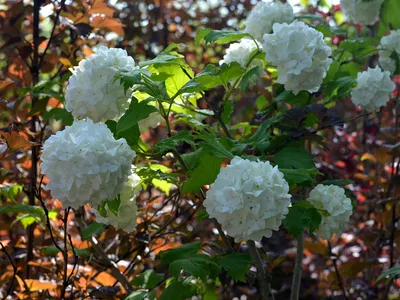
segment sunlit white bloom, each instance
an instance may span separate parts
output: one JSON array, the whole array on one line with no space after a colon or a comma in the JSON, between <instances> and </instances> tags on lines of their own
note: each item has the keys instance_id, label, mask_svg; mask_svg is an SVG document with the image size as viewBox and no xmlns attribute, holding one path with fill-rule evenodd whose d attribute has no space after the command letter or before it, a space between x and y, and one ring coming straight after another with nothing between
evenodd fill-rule
<instances>
[{"instance_id":1,"label":"sunlit white bloom","mask_svg":"<svg viewBox=\"0 0 400 300\"><path fill-rule=\"evenodd\" d=\"M99 211L97 209L93 209L96 216L96 220L97 222L113 226L117 229L121 229L127 232L131 232L135 230L137 223L136 218L137 220L138 212L136 198L141 189L140 183L141 181L140 177L135 173L131 174L128 179L129 180L125 183L125 187L120 194L120 204L118 209L118 213L116 216L109 208L107 203L105 206L105 211L107 215L106 217L101 216Z\"/></svg>"},{"instance_id":2,"label":"sunlit white bloom","mask_svg":"<svg viewBox=\"0 0 400 300\"><path fill-rule=\"evenodd\" d=\"M340 5L344 12L349 18L352 22L356 24L367 25L373 25L378 20L381 6L384 0L341 0Z\"/></svg>"},{"instance_id":3,"label":"sunlit white bloom","mask_svg":"<svg viewBox=\"0 0 400 300\"><path fill-rule=\"evenodd\" d=\"M391 57L393 53L397 54L400 59L400 30L394 30L389 32L391 34L382 37L379 48L379 64L383 70L389 71L393 75L396 70L396 60Z\"/></svg>"},{"instance_id":4,"label":"sunlit white bloom","mask_svg":"<svg viewBox=\"0 0 400 300\"><path fill-rule=\"evenodd\" d=\"M76 209L83 205L88 203L95 207L105 199L113 199L122 191L131 172L131 163L136 154L123 138L115 140L112 133L105 124L97 124L89 119L85 121L78 121L47 139L43 146L41 173L46 175L50 182L46 185L46 189L50 190L53 197L60 200L65 208L70 206Z\"/></svg>"},{"instance_id":5,"label":"sunlit white bloom","mask_svg":"<svg viewBox=\"0 0 400 300\"><path fill-rule=\"evenodd\" d=\"M262 49L262 45L258 42L257 43L251 39L244 38L240 40L240 41L236 43L232 43L226 51L226 53L223 58L225 58L218 63L221 65L224 63L229 64L233 62L236 62L240 64L242 68L246 68L251 56L256 49ZM257 62L253 60L252 67Z\"/></svg>"},{"instance_id":6,"label":"sunlit white bloom","mask_svg":"<svg viewBox=\"0 0 400 300\"><path fill-rule=\"evenodd\" d=\"M296 20L290 24L285 23L281 24L276 23L273 27L273 34L265 34L263 47L266 54L266 60L270 62L277 67L279 74L277 82L285 85L285 89L296 94L302 91L317 92L332 62L329 57L332 51L330 47L325 44L322 33L308 26L303 22Z\"/></svg>"},{"instance_id":7,"label":"sunlit white bloom","mask_svg":"<svg viewBox=\"0 0 400 300\"><path fill-rule=\"evenodd\" d=\"M350 216L351 216L353 209L350 199L345 194L344 189L334 185L325 185L319 184L311 191L308 200L322 215L322 221L316 233L323 239L330 239L333 234L341 235L343 231L348 225Z\"/></svg>"},{"instance_id":8,"label":"sunlit white bloom","mask_svg":"<svg viewBox=\"0 0 400 300\"><path fill-rule=\"evenodd\" d=\"M245 32L250 34L256 39L262 42L264 34L271 33L274 23L289 23L293 21L295 17L292 7L289 3L282 4L280 1L274 2L259 1L254 7L248 16L245 23Z\"/></svg>"},{"instance_id":9,"label":"sunlit white bloom","mask_svg":"<svg viewBox=\"0 0 400 300\"><path fill-rule=\"evenodd\" d=\"M129 106L130 94L125 95L124 88L119 82L114 80L115 77L119 72L131 70L135 67L135 63L132 57L128 56L127 51L120 49L109 49L106 47L100 47L96 53L81 61L78 66L72 69L72 75L69 80L65 95L66 101L66 109L71 112L75 119L80 119L89 118L96 122L100 122L120 117Z\"/></svg>"},{"instance_id":10,"label":"sunlit white bloom","mask_svg":"<svg viewBox=\"0 0 400 300\"><path fill-rule=\"evenodd\" d=\"M282 173L279 171L277 166L272 167L269 162L255 162L235 156L227 167L221 169L215 181L207 192L205 201L203 203L210 217L215 218L221 225L224 230L238 242L242 241L251 240L259 241L264 237L271 237L273 230L278 230L283 220L288 212L291 196L288 192L289 186Z\"/></svg>"},{"instance_id":11,"label":"sunlit white bloom","mask_svg":"<svg viewBox=\"0 0 400 300\"><path fill-rule=\"evenodd\" d=\"M351 92L352 101L356 106L360 106L364 108L369 112L379 111L381 107L385 106L389 100L391 94L395 89L395 85L391 80L389 71L382 71L378 66L373 69L369 67L367 71L358 73L357 81L357 85Z\"/></svg>"}]
</instances>

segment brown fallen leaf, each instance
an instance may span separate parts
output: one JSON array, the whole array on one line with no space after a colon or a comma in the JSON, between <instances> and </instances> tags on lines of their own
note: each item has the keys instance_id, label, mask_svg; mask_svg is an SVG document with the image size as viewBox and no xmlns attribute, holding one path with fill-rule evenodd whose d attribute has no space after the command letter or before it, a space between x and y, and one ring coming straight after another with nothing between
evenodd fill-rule
<instances>
[{"instance_id":1,"label":"brown fallen leaf","mask_svg":"<svg viewBox=\"0 0 400 300\"><path fill-rule=\"evenodd\" d=\"M35 144L27 140L21 135L17 132L16 131L6 132L0 131L0 137L2 137L6 142L7 146L11 151L32 146Z\"/></svg>"}]
</instances>

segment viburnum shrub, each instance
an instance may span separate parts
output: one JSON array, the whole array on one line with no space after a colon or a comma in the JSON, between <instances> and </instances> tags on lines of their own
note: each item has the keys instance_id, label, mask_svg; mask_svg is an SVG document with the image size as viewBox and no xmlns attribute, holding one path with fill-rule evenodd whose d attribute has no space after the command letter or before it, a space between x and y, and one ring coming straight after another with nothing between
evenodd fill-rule
<instances>
[{"instance_id":1,"label":"viburnum shrub","mask_svg":"<svg viewBox=\"0 0 400 300\"><path fill-rule=\"evenodd\" d=\"M354 104L351 109L360 111L360 115L376 113L393 98L393 76L399 74L399 31L392 31L386 36L357 38L353 24L340 28L327 22L319 23L319 16L295 16L291 5L278 2L259 2L248 16L244 31L200 29L195 38L195 44L204 43L209 47L224 45L227 49L222 59L195 73L182 53L184 45L172 44L154 58L135 65L135 60L122 50L102 47L74 68L66 88L65 107L74 116L74 123L48 138L43 145L41 171L48 179L46 186L54 198L60 200L64 208L90 205L98 223L108 224L128 232L135 231L138 217L147 204L139 205L150 184L166 194L173 192L196 209L200 220L211 219L222 242L207 244L208 250L199 241L161 252L161 263L169 265L168 285L159 299L184 299L195 295L205 296L220 284L220 277L227 276L236 281L256 283L259 299L274 299L274 293L259 243L278 231L297 238L298 249L291 290L291 300L299 299L304 240L304 236L328 240L345 232L353 211L352 195L340 179L333 182L319 171L315 153L325 146L322 133L325 129L345 126L347 120L341 120L334 108L335 104L351 97ZM341 0L341 7L360 32L378 20L382 0ZM155 299L154 287L132 292L130 299ZM149 128L159 129L164 137L153 144L146 142L144 137ZM242 122L239 109L246 109L254 114L253 122ZM247 95L256 100L238 109L236 99ZM344 33L348 38L338 43L335 37ZM241 243L246 243L248 251L238 252ZM254 97L254 86L261 87L261 92Z\"/></svg>"}]
</instances>

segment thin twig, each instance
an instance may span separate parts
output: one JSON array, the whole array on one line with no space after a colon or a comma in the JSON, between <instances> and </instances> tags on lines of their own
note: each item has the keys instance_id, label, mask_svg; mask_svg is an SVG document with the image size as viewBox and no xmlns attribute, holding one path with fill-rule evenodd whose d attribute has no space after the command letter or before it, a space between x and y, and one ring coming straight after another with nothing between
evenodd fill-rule
<instances>
[{"instance_id":1,"label":"thin twig","mask_svg":"<svg viewBox=\"0 0 400 300\"><path fill-rule=\"evenodd\" d=\"M341 289L345 299L348 300L348 298L344 284L343 280L338 268L337 263L337 256L333 254L332 250L332 246L328 239L329 257L330 257L332 261L334 266L335 272L339 285L340 289Z\"/></svg>"},{"instance_id":2,"label":"thin twig","mask_svg":"<svg viewBox=\"0 0 400 300\"><path fill-rule=\"evenodd\" d=\"M302 264L304 248L304 235L303 232L297 240L297 250L295 264L294 272L291 291L291 295L290 300L298 300L300 295L300 290L302 274Z\"/></svg>"},{"instance_id":3,"label":"thin twig","mask_svg":"<svg viewBox=\"0 0 400 300\"><path fill-rule=\"evenodd\" d=\"M247 243L249 250L251 256L256 266L257 270L257 275L259 290L260 295L261 293L261 299L266 300L274 300L274 298L270 284L267 279L267 277L263 266L262 259L257 249L254 241L252 240L248 240Z\"/></svg>"},{"instance_id":4,"label":"thin twig","mask_svg":"<svg viewBox=\"0 0 400 300\"><path fill-rule=\"evenodd\" d=\"M64 210L64 216L63 220L64 228L64 248L62 252L64 261L63 280L63 285L61 293L61 299L65 299L65 296L66 290L69 285L68 276L67 277L68 267L68 242L67 244L68 231L67 226L68 228L68 217L70 208L69 207Z\"/></svg>"},{"instance_id":5,"label":"thin twig","mask_svg":"<svg viewBox=\"0 0 400 300\"><path fill-rule=\"evenodd\" d=\"M0 246L1 246L3 252L5 253L13 268L13 276L11 280L10 284L7 291L7 296L11 294L14 288L14 285L17 274L17 268L12 258L8 252L7 251L4 245L0 242Z\"/></svg>"}]
</instances>

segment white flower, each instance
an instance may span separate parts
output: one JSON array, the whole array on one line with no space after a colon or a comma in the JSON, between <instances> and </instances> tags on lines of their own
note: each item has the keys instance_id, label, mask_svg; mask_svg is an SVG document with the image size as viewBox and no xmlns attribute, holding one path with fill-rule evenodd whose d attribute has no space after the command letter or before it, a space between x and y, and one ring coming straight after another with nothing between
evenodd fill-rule
<instances>
[{"instance_id":1,"label":"white flower","mask_svg":"<svg viewBox=\"0 0 400 300\"><path fill-rule=\"evenodd\" d=\"M223 60L220 60L219 64L221 65L224 63L229 64L233 62L236 62L240 64L242 68L246 68L246 66L249 61L251 55L257 48L262 49L262 45L259 43L256 44L254 40L245 38L240 40L240 42L235 43L231 44L227 50ZM253 66L255 62L254 59L251 65Z\"/></svg>"},{"instance_id":2,"label":"white flower","mask_svg":"<svg viewBox=\"0 0 400 300\"><path fill-rule=\"evenodd\" d=\"M290 24L285 23L281 24L274 24L273 29L273 34L265 34L263 47L266 54L266 60L270 62L277 67L279 74L277 82L285 85L285 89L291 91L296 94L303 90L311 92L317 92L321 84L332 61L329 57L331 54L331 48L323 41L323 34L308 26L303 22L296 20Z\"/></svg>"},{"instance_id":3,"label":"white flower","mask_svg":"<svg viewBox=\"0 0 400 300\"><path fill-rule=\"evenodd\" d=\"M126 51L121 49L109 49L105 47L100 47L96 53L81 61L78 66L71 70L73 74L70 78L66 91L66 109L71 112L75 119L80 119L89 118L96 122L102 122L111 119L115 119L121 116L129 106L130 95L125 95L123 87L118 80L114 82L114 78L119 72L131 70L135 67L135 63L132 57L128 56Z\"/></svg>"},{"instance_id":4,"label":"white flower","mask_svg":"<svg viewBox=\"0 0 400 300\"><path fill-rule=\"evenodd\" d=\"M371 25L375 24L379 17L380 8L384 0L341 0L340 5L344 12L349 18L352 22L356 24L367 25Z\"/></svg>"},{"instance_id":5,"label":"white flower","mask_svg":"<svg viewBox=\"0 0 400 300\"><path fill-rule=\"evenodd\" d=\"M295 17L292 7L288 2L284 4L279 1L275 2L270 2L260 1L254 7L248 16L245 23L245 32L250 34L256 39L262 42L264 34L271 33L273 25L276 23L289 23L293 21Z\"/></svg>"},{"instance_id":6,"label":"white flower","mask_svg":"<svg viewBox=\"0 0 400 300\"><path fill-rule=\"evenodd\" d=\"M395 90L395 85L391 80L389 71L382 71L378 66L373 69L369 67L367 71L358 73L357 81L357 85L351 92L352 101L356 106L360 106L364 108L369 112L379 111L381 107L386 105L389 100L391 93Z\"/></svg>"},{"instance_id":7,"label":"white flower","mask_svg":"<svg viewBox=\"0 0 400 300\"><path fill-rule=\"evenodd\" d=\"M259 241L264 237L271 237L273 230L278 230L285 216L288 212L291 196L288 192L289 186L277 166L272 167L269 162L253 162L236 156L226 168L222 168L215 181L207 192L205 201L203 203L210 217L215 218L222 225L222 229L227 231L228 235L233 236L236 242L251 240Z\"/></svg>"},{"instance_id":8,"label":"white flower","mask_svg":"<svg viewBox=\"0 0 400 300\"><path fill-rule=\"evenodd\" d=\"M392 75L396 70L396 61L393 59L391 57L394 51L400 58L400 30L392 30L389 35L382 37L379 48L379 63L383 70L389 71Z\"/></svg>"},{"instance_id":9,"label":"white flower","mask_svg":"<svg viewBox=\"0 0 400 300\"><path fill-rule=\"evenodd\" d=\"M46 175L50 182L46 185L46 189L50 190L53 197L60 200L65 208L69 206L76 209L87 203L97 207L103 200L115 198L123 189L126 181L131 173L131 163L136 154L128 145L124 139L115 140L112 133L105 124L97 124L90 120L84 121L78 121L53 135L44 143L42 156L41 173Z\"/></svg>"},{"instance_id":10,"label":"white flower","mask_svg":"<svg viewBox=\"0 0 400 300\"><path fill-rule=\"evenodd\" d=\"M118 209L118 215L116 216L109 208L107 204L106 204L105 208L107 215L106 217L102 217L97 209L93 209L96 216L96 221L104 224L111 225L118 229L121 229L127 232L133 232L135 229L137 224L136 220L138 215L136 200L136 198L141 188L140 184L141 178L135 173L131 174L128 179L128 180L125 184L125 188L120 194L120 205Z\"/></svg>"},{"instance_id":11,"label":"white flower","mask_svg":"<svg viewBox=\"0 0 400 300\"><path fill-rule=\"evenodd\" d=\"M334 233L340 236L348 225L349 219L352 213L353 209L350 199L345 195L344 189L334 185L325 185L319 184L311 191L308 200L322 215L322 221L317 231L320 237L324 239L330 239Z\"/></svg>"}]
</instances>

